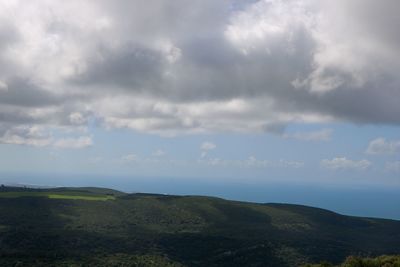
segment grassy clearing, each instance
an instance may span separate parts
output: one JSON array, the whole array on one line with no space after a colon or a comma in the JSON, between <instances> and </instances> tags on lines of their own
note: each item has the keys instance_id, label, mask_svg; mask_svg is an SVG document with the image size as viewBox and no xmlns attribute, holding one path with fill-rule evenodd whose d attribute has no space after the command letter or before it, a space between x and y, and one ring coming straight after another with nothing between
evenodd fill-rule
<instances>
[{"instance_id":1,"label":"grassy clearing","mask_svg":"<svg viewBox=\"0 0 400 267\"><path fill-rule=\"evenodd\" d=\"M46 197L52 199L62 199L77 200L100 201L115 200L115 196L105 195L97 195L88 193L78 192L0 192L0 198L8 198L31 197Z\"/></svg>"},{"instance_id":2,"label":"grassy clearing","mask_svg":"<svg viewBox=\"0 0 400 267\"><path fill-rule=\"evenodd\" d=\"M98 201L115 200L115 197L113 196L91 196L85 195L87 196L79 195L68 195L54 194L50 194L49 193L48 198L53 199L64 199L83 200L87 200Z\"/></svg>"}]
</instances>

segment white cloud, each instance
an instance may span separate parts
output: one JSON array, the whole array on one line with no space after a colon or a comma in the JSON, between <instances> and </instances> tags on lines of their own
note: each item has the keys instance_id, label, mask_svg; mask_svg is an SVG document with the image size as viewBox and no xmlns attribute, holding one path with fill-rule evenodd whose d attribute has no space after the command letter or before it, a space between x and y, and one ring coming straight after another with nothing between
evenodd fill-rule
<instances>
[{"instance_id":1,"label":"white cloud","mask_svg":"<svg viewBox=\"0 0 400 267\"><path fill-rule=\"evenodd\" d=\"M53 141L53 137L49 133L45 132L42 128L35 126L28 127L30 126L23 127L25 126L21 126L10 129L8 129L0 139L0 143L18 145L26 145L30 146L43 147L51 145Z\"/></svg>"},{"instance_id":2,"label":"white cloud","mask_svg":"<svg viewBox=\"0 0 400 267\"><path fill-rule=\"evenodd\" d=\"M385 165L385 170L391 172L400 172L400 161L394 161L392 162L387 162Z\"/></svg>"},{"instance_id":3,"label":"white cloud","mask_svg":"<svg viewBox=\"0 0 400 267\"><path fill-rule=\"evenodd\" d=\"M390 154L400 153L400 140L387 141L386 139L382 138L379 138L375 139L370 142L366 151L367 154L375 155Z\"/></svg>"},{"instance_id":4,"label":"white cloud","mask_svg":"<svg viewBox=\"0 0 400 267\"><path fill-rule=\"evenodd\" d=\"M331 140L332 130L333 129L324 129L320 130L311 132L298 132L290 134L284 134L284 138L294 139L308 141L327 141Z\"/></svg>"},{"instance_id":5,"label":"white cloud","mask_svg":"<svg viewBox=\"0 0 400 267\"><path fill-rule=\"evenodd\" d=\"M216 147L217 146L213 143L211 142L206 141L208 142L203 142L200 147L201 153L201 158L205 158L207 156L208 152L215 149Z\"/></svg>"},{"instance_id":6,"label":"white cloud","mask_svg":"<svg viewBox=\"0 0 400 267\"><path fill-rule=\"evenodd\" d=\"M368 169L371 165L372 163L369 161L364 159L360 161L347 159L346 157L336 157L338 158L334 158L331 160L325 159L321 161L321 166L324 168L334 170L364 170Z\"/></svg>"},{"instance_id":7,"label":"white cloud","mask_svg":"<svg viewBox=\"0 0 400 267\"><path fill-rule=\"evenodd\" d=\"M203 142L201 145L201 150L210 151L208 150L213 150L217 147L216 146L214 143L210 142Z\"/></svg>"},{"instance_id":8,"label":"white cloud","mask_svg":"<svg viewBox=\"0 0 400 267\"><path fill-rule=\"evenodd\" d=\"M160 149L157 150L152 153L153 156L157 157L161 157L166 155L166 152Z\"/></svg>"},{"instance_id":9,"label":"white cloud","mask_svg":"<svg viewBox=\"0 0 400 267\"><path fill-rule=\"evenodd\" d=\"M8 89L8 85L4 82L1 80L0 81L0 91L7 91Z\"/></svg>"},{"instance_id":10,"label":"white cloud","mask_svg":"<svg viewBox=\"0 0 400 267\"><path fill-rule=\"evenodd\" d=\"M279 160L261 160L251 155L250 157L244 160L228 160L224 159L216 158L203 159L198 161L199 164L203 164L211 166L229 167L248 168L293 168L297 169L298 168L302 168L305 164L301 161Z\"/></svg>"},{"instance_id":11,"label":"white cloud","mask_svg":"<svg viewBox=\"0 0 400 267\"><path fill-rule=\"evenodd\" d=\"M71 129L62 127L56 128L51 128L39 126L28 126L24 125L10 128L6 130L2 136L0 136L0 143L7 144L20 145L24 145L38 147L51 147L65 149L71 148L76 149L84 148L92 145L93 143L92 138L89 136L69 137L64 135L70 133ZM53 130L58 132L58 134L63 136L57 137L53 136Z\"/></svg>"},{"instance_id":12,"label":"white cloud","mask_svg":"<svg viewBox=\"0 0 400 267\"><path fill-rule=\"evenodd\" d=\"M74 125L81 125L85 123L86 121L86 120L81 113L77 112L73 112L75 113L71 113L69 117L70 122Z\"/></svg>"},{"instance_id":13,"label":"white cloud","mask_svg":"<svg viewBox=\"0 0 400 267\"><path fill-rule=\"evenodd\" d=\"M128 163L131 162L135 162L139 160L139 157L135 154L128 154L126 155L125 155L121 157L121 161L124 162Z\"/></svg>"},{"instance_id":14,"label":"white cloud","mask_svg":"<svg viewBox=\"0 0 400 267\"><path fill-rule=\"evenodd\" d=\"M79 149L88 147L93 145L93 142L91 137L87 136L80 136L82 137L72 138L62 138L55 141L54 142L52 145L56 148L67 149Z\"/></svg>"}]
</instances>

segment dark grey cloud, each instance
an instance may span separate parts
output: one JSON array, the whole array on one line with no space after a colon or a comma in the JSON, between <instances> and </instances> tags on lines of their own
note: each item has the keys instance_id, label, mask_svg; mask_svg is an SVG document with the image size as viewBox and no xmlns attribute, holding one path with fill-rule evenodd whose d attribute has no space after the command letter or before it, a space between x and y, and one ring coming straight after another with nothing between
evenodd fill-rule
<instances>
[{"instance_id":1,"label":"dark grey cloud","mask_svg":"<svg viewBox=\"0 0 400 267\"><path fill-rule=\"evenodd\" d=\"M286 126L286 124L280 123L269 123L271 124L266 124L264 127L264 131L267 133L269 133L277 135L281 135L285 132Z\"/></svg>"},{"instance_id":2,"label":"dark grey cloud","mask_svg":"<svg viewBox=\"0 0 400 267\"><path fill-rule=\"evenodd\" d=\"M119 49L117 52L111 51L106 48L97 50L98 58L94 58L88 59L86 71L76 76L71 78L71 82L75 82L77 86L105 87L108 91L110 87L115 88L123 88L129 91L149 92L155 88L159 88L162 83L162 74L165 64L164 59L160 52L150 49L132 44L126 44L124 48Z\"/></svg>"},{"instance_id":3,"label":"dark grey cloud","mask_svg":"<svg viewBox=\"0 0 400 267\"><path fill-rule=\"evenodd\" d=\"M4 81L7 85L7 90L0 90L0 104L4 104L16 106L27 107L45 107L51 105L57 105L63 103L65 100L65 96L61 96L57 95L50 91L47 91L39 87L33 83L26 79L16 77L12 77L12 78Z\"/></svg>"},{"instance_id":4,"label":"dark grey cloud","mask_svg":"<svg viewBox=\"0 0 400 267\"><path fill-rule=\"evenodd\" d=\"M293 122L315 122L340 121L355 123L400 125L400 79L397 72L400 66L400 39L395 29L400 25L400 19L395 13L400 7L399 1L335 1L295 0L223 1L203 0L187 1L136 0L132 1L82 1L19 3L2 4L0 15L0 123L9 129L39 125L78 128L88 122L90 117L106 127L126 127L141 131L161 134L194 133L211 131L268 132L282 134L287 124Z\"/></svg>"}]
</instances>

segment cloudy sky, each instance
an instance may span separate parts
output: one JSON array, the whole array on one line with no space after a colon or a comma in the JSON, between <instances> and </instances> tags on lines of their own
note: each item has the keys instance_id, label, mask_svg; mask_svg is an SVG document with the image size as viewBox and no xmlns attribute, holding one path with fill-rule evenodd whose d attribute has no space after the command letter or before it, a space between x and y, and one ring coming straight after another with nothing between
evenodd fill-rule
<instances>
[{"instance_id":1,"label":"cloudy sky","mask_svg":"<svg viewBox=\"0 0 400 267\"><path fill-rule=\"evenodd\" d=\"M138 0L34 1L0 0L0 171L3 181L11 181L14 174L37 175L48 173L116 176L135 177L179 177L224 182L259 182L272 181L339 185L400 186L400 33L399 1L395 0L325 0L190 0ZM57 185L62 181L48 182Z\"/></svg>"}]
</instances>

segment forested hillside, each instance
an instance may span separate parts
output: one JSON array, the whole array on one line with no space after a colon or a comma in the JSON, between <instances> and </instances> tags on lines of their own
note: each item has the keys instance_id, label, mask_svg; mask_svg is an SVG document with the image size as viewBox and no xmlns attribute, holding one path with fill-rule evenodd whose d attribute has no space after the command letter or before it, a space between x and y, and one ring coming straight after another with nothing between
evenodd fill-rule
<instances>
[{"instance_id":1,"label":"forested hillside","mask_svg":"<svg viewBox=\"0 0 400 267\"><path fill-rule=\"evenodd\" d=\"M126 194L111 190L87 188L37 189L21 189L2 187L0 194L0 266L217 266L294 266L325 261L339 264L349 255L371 255L396 254L400 253L400 221L343 216L326 210L302 206L282 204L261 204L230 201L218 198L195 196L175 196L151 194Z\"/></svg>"}]
</instances>

